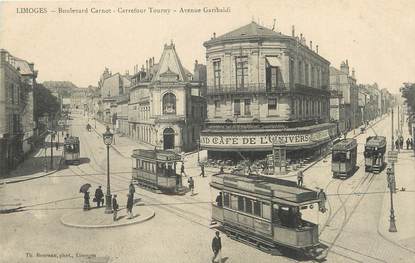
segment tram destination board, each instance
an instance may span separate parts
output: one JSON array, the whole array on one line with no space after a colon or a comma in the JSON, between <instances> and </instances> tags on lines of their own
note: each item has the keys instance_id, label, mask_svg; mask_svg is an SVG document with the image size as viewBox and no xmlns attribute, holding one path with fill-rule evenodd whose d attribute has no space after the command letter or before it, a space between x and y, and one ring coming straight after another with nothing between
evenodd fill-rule
<instances>
[{"instance_id":1,"label":"tram destination board","mask_svg":"<svg viewBox=\"0 0 415 263\"><path fill-rule=\"evenodd\" d=\"M388 151L388 162L393 163L391 162L396 163L398 160L398 152L396 151Z\"/></svg>"}]
</instances>

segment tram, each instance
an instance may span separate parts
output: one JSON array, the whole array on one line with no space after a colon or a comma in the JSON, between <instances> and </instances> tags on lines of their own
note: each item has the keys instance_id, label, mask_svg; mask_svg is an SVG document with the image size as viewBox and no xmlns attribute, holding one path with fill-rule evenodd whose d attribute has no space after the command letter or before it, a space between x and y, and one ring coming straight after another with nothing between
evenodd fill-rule
<instances>
[{"instance_id":1,"label":"tram","mask_svg":"<svg viewBox=\"0 0 415 263\"><path fill-rule=\"evenodd\" d=\"M163 151L155 150L135 149L131 157L133 158L132 174L132 180L136 182L140 187L157 192L163 192L178 193L183 191L181 176L176 173L176 164L181 161L181 156L173 151Z\"/></svg>"},{"instance_id":2,"label":"tram","mask_svg":"<svg viewBox=\"0 0 415 263\"><path fill-rule=\"evenodd\" d=\"M80 142L78 137L70 136L71 137L66 137L64 140L64 155L63 153L65 163L68 164L79 164L80 162Z\"/></svg>"},{"instance_id":3,"label":"tram","mask_svg":"<svg viewBox=\"0 0 415 263\"><path fill-rule=\"evenodd\" d=\"M350 177L357 169L356 165L357 155L357 143L356 139L343 139L333 145L332 152L332 168L333 178Z\"/></svg>"},{"instance_id":4,"label":"tram","mask_svg":"<svg viewBox=\"0 0 415 263\"><path fill-rule=\"evenodd\" d=\"M380 173L386 165L385 160L386 144L386 137L382 136L369 136L366 140L364 155L365 159L365 171L370 172L376 173Z\"/></svg>"},{"instance_id":5,"label":"tram","mask_svg":"<svg viewBox=\"0 0 415 263\"><path fill-rule=\"evenodd\" d=\"M212 206L212 220L219 223L219 228L232 238L256 247L267 252L279 251L283 248L293 250L308 256L316 257L324 251L324 246L320 244L319 239L318 225L302 218L302 213L313 213L314 204L321 204L317 192L307 188L298 188L296 182L264 176L257 175L241 176L233 174L220 173L213 176L210 184L212 192L219 192Z\"/></svg>"}]
</instances>

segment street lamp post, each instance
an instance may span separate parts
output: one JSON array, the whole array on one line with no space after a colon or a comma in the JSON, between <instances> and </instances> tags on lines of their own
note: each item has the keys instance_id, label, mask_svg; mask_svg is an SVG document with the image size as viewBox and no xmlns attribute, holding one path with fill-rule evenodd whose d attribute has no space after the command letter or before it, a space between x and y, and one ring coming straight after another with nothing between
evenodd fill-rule
<instances>
[{"instance_id":1,"label":"street lamp post","mask_svg":"<svg viewBox=\"0 0 415 263\"><path fill-rule=\"evenodd\" d=\"M394 171L393 167L387 169L387 174L388 184L390 191L390 200L391 204L390 213L390 221L389 232L397 232L396 224L395 220L393 202L393 192L395 188Z\"/></svg>"},{"instance_id":2,"label":"street lamp post","mask_svg":"<svg viewBox=\"0 0 415 263\"><path fill-rule=\"evenodd\" d=\"M107 125L106 130L106 131L107 132L103 133L103 139L104 143L107 147L107 182L106 201L106 206L105 213L108 214L113 213L112 206L111 196L110 185L110 170L109 151L110 145L112 144L113 136L113 135L110 131L110 129Z\"/></svg>"},{"instance_id":3,"label":"street lamp post","mask_svg":"<svg viewBox=\"0 0 415 263\"><path fill-rule=\"evenodd\" d=\"M53 143L54 131L51 131L50 136L51 136L50 141L51 154L50 159L50 166L51 168L49 169L53 170Z\"/></svg>"}]
</instances>

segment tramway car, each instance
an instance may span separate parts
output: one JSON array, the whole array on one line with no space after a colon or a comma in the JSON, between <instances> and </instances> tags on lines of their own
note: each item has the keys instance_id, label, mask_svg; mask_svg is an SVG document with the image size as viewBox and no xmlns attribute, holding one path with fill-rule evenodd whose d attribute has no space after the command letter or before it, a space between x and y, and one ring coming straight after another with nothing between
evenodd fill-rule
<instances>
[{"instance_id":1,"label":"tramway car","mask_svg":"<svg viewBox=\"0 0 415 263\"><path fill-rule=\"evenodd\" d=\"M333 145L332 152L332 170L334 178L343 177L350 177L357 169L356 165L357 155L357 141L354 139L343 139Z\"/></svg>"},{"instance_id":2,"label":"tramway car","mask_svg":"<svg viewBox=\"0 0 415 263\"><path fill-rule=\"evenodd\" d=\"M64 160L66 164L79 164L80 162L80 142L78 137L77 137L69 136L71 137L66 137L64 140Z\"/></svg>"},{"instance_id":3,"label":"tramway car","mask_svg":"<svg viewBox=\"0 0 415 263\"><path fill-rule=\"evenodd\" d=\"M318 193L310 189L297 187L296 183L291 181L257 175L241 176L233 174L220 173L212 176L210 185L213 192L219 192L212 204L212 220L217 222L222 230L230 237L242 242L247 243L267 252L279 251L283 248L296 251L312 257L321 256L324 251L324 246L320 244L319 239L318 225L304 219L301 212L313 214L312 210L317 203L322 206L322 201L318 197ZM324 210L314 209L318 213Z\"/></svg>"},{"instance_id":4,"label":"tramway car","mask_svg":"<svg viewBox=\"0 0 415 263\"><path fill-rule=\"evenodd\" d=\"M133 162L133 172L132 179L140 186L146 189L159 192L175 192L177 193L183 191L181 176L176 173L176 164L181 161L181 156L173 151L163 151L155 150L135 149L132 154Z\"/></svg>"},{"instance_id":5,"label":"tramway car","mask_svg":"<svg viewBox=\"0 0 415 263\"><path fill-rule=\"evenodd\" d=\"M385 160L386 144L386 137L382 136L369 136L366 140L364 155L365 159L365 171L367 171L375 173L380 173L385 166L386 165Z\"/></svg>"}]
</instances>

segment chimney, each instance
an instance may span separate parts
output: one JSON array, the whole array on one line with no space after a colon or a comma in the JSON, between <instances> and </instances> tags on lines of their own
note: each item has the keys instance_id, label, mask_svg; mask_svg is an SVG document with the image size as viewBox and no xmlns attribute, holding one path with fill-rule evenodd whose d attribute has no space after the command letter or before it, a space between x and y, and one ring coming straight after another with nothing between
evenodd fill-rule
<instances>
[{"instance_id":1,"label":"chimney","mask_svg":"<svg viewBox=\"0 0 415 263\"><path fill-rule=\"evenodd\" d=\"M316 52L318 55L319 51L319 47L320 46L316 45Z\"/></svg>"},{"instance_id":2,"label":"chimney","mask_svg":"<svg viewBox=\"0 0 415 263\"><path fill-rule=\"evenodd\" d=\"M149 69L149 62L150 61L146 60L146 73L148 73Z\"/></svg>"},{"instance_id":3,"label":"chimney","mask_svg":"<svg viewBox=\"0 0 415 263\"><path fill-rule=\"evenodd\" d=\"M141 71L145 72L144 71L144 64L142 64Z\"/></svg>"},{"instance_id":4,"label":"chimney","mask_svg":"<svg viewBox=\"0 0 415 263\"><path fill-rule=\"evenodd\" d=\"M309 46L310 44L310 48L312 51L313 47L313 44L311 40L310 42Z\"/></svg>"},{"instance_id":5,"label":"chimney","mask_svg":"<svg viewBox=\"0 0 415 263\"><path fill-rule=\"evenodd\" d=\"M346 59L346 64L348 67L348 59Z\"/></svg>"},{"instance_id":6,"label":"chimney","mask_svg":"<svg viewBox=\"0 0 415 263\"><path fill-rule=\"evenodd\" d=\"M352 76L355 80L355 70L356 69L352 68Z\"/></svg>"},{"instance_id":7,"label":"chimney","mask_svg":"<svg viewBox=\"0 0 415 263\"><path fill-rule=\"evenodd\" d=\"M216 37L216 33L214 31L213 36L214 40Z\"/></svg>"},{"instance_id":8,"label":"chimney","mask_svg":"<svg viewBox=\"0 0 415 263\"><path fill-rule=\"evenodd\" d=\"M296 26L292 25L292 37L295 37L295 27Z\"/></svg>"},{"instance_id":9,"label":"chimney","mask_svg":"<svg viewBox=\"0 0 415 263\"><path fill-rule=\"evenodd\" d=\"M198 60L195 60L195 66L199 65L198 64Z\"/></svg>"},{"instance_id":10,"label":"chimney","mask_svg":"<svg viewBox=\"0 0 415 263\"><path fill-rule=\"evenodd\" d=\"M152 57L153 65L154 66L155 59L153 58L155 57Z\"/></svg>"},{"instance_id":11,"label":"chimney","mask_svg":"<svg viewBox=\"0 0 415 263\"><path fill-rule=\"evenodd\" d=\"M29 66L31 71L34 72L34 63L28 63Z\"/></svg>"}]
</instances>

